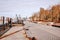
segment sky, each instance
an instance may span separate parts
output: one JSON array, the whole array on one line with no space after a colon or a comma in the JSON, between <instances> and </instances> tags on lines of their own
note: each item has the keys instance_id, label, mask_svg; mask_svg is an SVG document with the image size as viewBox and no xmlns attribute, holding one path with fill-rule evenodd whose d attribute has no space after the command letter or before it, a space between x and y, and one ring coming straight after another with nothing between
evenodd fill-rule
<instances>
[{"instance_id":1,"label":"sky","mask_svg":"<svg viewBox=\"0 0 60 40\"><path fill-rule=\"evenodd\" d=\"M34 13L40 11L40 9L41 7L46 9L50 7L51 6L55 5L56 4L60 4L60 0L0 0L0 16L13 17L15 17L16 13L19 17L19 15L22 17L28 17L32 15Z\"/></svg>"}]
</instances>

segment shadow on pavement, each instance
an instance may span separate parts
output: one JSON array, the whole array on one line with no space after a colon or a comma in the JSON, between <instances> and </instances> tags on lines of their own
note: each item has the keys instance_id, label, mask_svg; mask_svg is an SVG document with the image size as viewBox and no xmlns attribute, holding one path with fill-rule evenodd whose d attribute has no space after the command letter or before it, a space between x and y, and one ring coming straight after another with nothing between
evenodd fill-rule
<instances>
[{"instance_id":1,"label":"shadow on pavement","mask_svg":"<svg viewBox=\"0 0 60 40\"><path fill-rule=\"evenodd\" d=\"M0 37L0 39L2 39L9 36L14 34L18 32L24 30L22 29L17 31L16 31L7 35L3 36Z\"/></svg>"}]
</instances>

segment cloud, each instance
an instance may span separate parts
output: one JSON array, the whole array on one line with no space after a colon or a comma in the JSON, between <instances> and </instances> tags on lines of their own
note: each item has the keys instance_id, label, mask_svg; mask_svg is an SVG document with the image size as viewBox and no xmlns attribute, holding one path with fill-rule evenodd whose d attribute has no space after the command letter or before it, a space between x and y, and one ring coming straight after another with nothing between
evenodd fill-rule
<instances>
[{"instance_id":1,"label":"cloud","mask_svg":"<svg viewBox=\"0 0 60 40\"><path fill-rule=\"evenodd\" d=\"M40 10L40 7L46 8L45 9L48 8L50 6L54 5L60 2L60 0L0 0L0 15L2 15L1 13L3 13L3 15L8 16L9 15L11 18L13 15L18 14L19 15L20 14L23 18L24 16L29 16L32 15L34 12L36 12ZM8 13L10 13L8 14ZM13 14L12 13L13 13ZM10 14L10 15L9 14ZM12 15L11 15L12 14Z\"/></svg>"}]
</instances>

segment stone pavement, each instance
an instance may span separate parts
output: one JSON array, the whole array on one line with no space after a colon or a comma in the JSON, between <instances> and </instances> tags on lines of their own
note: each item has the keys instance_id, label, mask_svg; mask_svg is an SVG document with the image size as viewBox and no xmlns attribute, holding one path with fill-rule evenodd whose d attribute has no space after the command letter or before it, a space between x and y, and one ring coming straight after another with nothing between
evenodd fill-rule
<instances>
[{"instance_id":1,"label":"stone pavement","mask_svg":"<svg viewBox=\"0 0 60 40\"><path fill-rule=\"evenodd\" d=\"M30 22L26 22L25 27L26 25L26 29L27 27L31 33L32 36L36 37L37 40L60 40L60 28L53 27L49 25L39 24Z\"/></svg>"},{"instance_id":2,"label":"stone pavement","mask_svg":"<svg viewBox=\"0 0 60 40\"><path fill-rule=\"evenodd\" d=\"M52 27L51 25L47 25L35 23L29 22L28 21L24 22L25 24L25 26L19 27L20 26L14 27L13 27L7 32L2 36L1 40L27 40L26 35L25 33L24 35L25 31L23 29L23 27L30 30L27 31L28 35L29 35L36 38L38 40L60 40L60 28ZM8 35L7 36L7 34L8 34ZM5 35L6 35L6 36L5 37Z\"/></svg>"},{"instance_id":3,"label":"stone pavement","mask_svg":"<svg viewBox=\"0 0 60 40\"><path fill-rule=\"evenodd\" d=\"M0 40L26 40L26 39L24 35L24 31L23 30L22 31L23 27L19 27L15 26L17 27L13 27L7 32L2 36L1 35Z\"/></svg>"}]
</instances>

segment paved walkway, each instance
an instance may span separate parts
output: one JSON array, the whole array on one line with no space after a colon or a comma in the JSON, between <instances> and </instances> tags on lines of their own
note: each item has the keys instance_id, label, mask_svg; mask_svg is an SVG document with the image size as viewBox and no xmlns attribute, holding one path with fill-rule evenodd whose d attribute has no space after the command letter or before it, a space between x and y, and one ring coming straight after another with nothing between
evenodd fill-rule
<instances>
[{"instance_id":1,"label":"paved walkway","mask_svg":"<svg viewBox=\"0 0 60 40\"><path fill-rule=\"evenodd\" d=\"M28 22L25 22L28 24L25 24L26 28L28 28L31 33L32 36L36 37L37 40L60 40L60 28L53 27L48 25L40 24Z\"/></svg>"},{"instance_id":2,"label":"paved walkway","mask_svg":"<svg viewBox=\"0 0 60 40\"><path fill-rule=\"evenodd\" d=\"M13 27L7 32L2 36L0 40L27 40L24 34L25 31L21 29L23 29L23 27L24 27L30 30L27 31L28 35L29 35L33 37L36 37L37 40L60 40L60 28L53 27L49 25L39 24L30 22L26 21L28 22L25 22L25 26L21 27L17 26L18 27ZM6 35L6 36L5 37L5 35Z\"/></svg>"},{"instance_id":3,"label":"paved walkway","mask_svg":"<svg viewBox=\"0 0 60 40\"><path fill-rule=\"evenodd\" d=\"M23 29L22 31L23 27L13 27L1 37L0 36L0 40L26 40L25 35L24 37L24 33Z\"/></svg>"}]
</instances>

